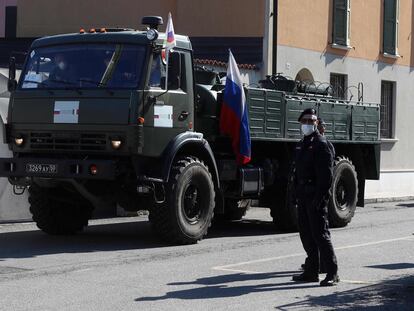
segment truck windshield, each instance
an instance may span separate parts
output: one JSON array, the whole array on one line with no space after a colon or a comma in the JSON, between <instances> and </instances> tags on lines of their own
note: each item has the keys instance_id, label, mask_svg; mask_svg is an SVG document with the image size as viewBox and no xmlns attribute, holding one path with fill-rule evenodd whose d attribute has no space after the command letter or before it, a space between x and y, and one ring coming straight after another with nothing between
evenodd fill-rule
<instances>
[{"instance_id":1,"label":"truck windshield","mask_svg":"<svg viewBox=\"0 0 414 311\"><path fill-rule=\"evenodd\" d=\"M21 76L19 87L21 89L33 89L37 88L48 89L70 89L74 88L78 89L97 88L136 88L140 83L145 56L145 47L128 44L72 44L70 45L65 45L37 48L32 50L29 55L25 69Z\"/></svg>"}]
</instances>

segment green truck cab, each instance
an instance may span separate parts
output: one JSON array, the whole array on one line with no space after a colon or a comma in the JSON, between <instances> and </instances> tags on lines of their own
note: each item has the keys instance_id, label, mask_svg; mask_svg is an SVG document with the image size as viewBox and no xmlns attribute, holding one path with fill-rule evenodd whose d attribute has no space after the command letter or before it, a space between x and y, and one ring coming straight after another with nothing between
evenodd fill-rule
<instances>
[{"instance_id":1,"label":"green truck cab","mask_svg":"<svg viewBox=\"0 0 414 311\"><path fill-rule=\"evenodd\" d=\"M291 198L292 189L291 172L294 145L301 138L297 116L305 107L315 107L328 125L328 137L334 144L338 154L330 204L330 215L333 225L344 226L352 219L357 203L363 205L365 179L379 179L379 106L375 104L354 103L337 100L331 97L279 90L275 87L246 88L252 144L252 162L242 168L236 164L229 138L221 135L219 129L220 107L224 88L216 74L194 66L189 37L176 35L177 46L169 53L168 69L165 62L164 34L158 34L157 28L163 21L158 17L144 17L143 24L150 25L145 32L126 29L102 29L42 38L34 41L29 52L19 81L15 81L15 64L10 64L9 87L11 94L7 122L2 121L4 139L13 153L13 158L0 158L0 176L7 177L17 192L28 188L30 208L34 220L40 229L50 234L70 234L81 230L88 224L93 208L103 203L118 205L129 211L148 209L150 222L156 233L166 242L178 244L194 243L205 237L214 217L227 220L240 219L253 200L259 200L261 206L270 208L276 225L290 230L296 226L296 207Z\"/></svg>"}]
</instances>

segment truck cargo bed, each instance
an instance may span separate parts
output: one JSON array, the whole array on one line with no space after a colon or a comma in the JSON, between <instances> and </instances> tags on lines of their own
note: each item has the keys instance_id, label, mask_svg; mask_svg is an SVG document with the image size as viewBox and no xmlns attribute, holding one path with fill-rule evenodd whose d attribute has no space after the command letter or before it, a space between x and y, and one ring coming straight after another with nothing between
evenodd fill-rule
<instances>
[{"instance_id":1,"label":"truck cargo bed","mask_svg":"<svg viewBox=\"0 0 414 311\"><path fill-rule=\"evenodd\" d=\"M249 110L250 135L252 140L299 140L302 136L300 129L300 125L297 119L301 111L307 108L315 108L321 118L323 118L327 125L326 135L328 139L338 142L366 142L379 143L380 108L378 104L361 103L335 99L329 97L296 95L291 95L284 92L266 89L248 88L246 90L247 103Z\"/></svg>"}]
</instances>

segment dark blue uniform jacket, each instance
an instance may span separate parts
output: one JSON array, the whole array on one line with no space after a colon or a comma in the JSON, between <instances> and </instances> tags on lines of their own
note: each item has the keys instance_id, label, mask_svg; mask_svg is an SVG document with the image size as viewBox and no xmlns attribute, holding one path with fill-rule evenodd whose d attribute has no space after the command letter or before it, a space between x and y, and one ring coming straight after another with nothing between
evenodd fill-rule
<instances>
[{"instance_id":1,"label":"dark blue uniform jacket","mask_svg":"<svg viewBox=\"0 0 414 311\"><path fill-rule=\"evenodd\" d=\"M313 134L306 136L297 144L296 148L295 167L296 165L295 180L296 195L298 199L312 202L312 205L317 207L324 201L328 200L329 196L329 190L331 186L332 178L333 156L331 149L325 137L319 134L316 130Z\"/></svg>"}]
</instances>

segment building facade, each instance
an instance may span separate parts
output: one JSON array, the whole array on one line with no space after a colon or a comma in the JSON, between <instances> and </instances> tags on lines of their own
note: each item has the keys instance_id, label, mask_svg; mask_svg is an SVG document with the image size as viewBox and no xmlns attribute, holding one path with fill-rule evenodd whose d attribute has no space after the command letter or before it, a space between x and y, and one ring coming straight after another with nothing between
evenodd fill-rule
<instances>
[{"instance_id":1,"label":"building facade","mask_svg":"<svg viewBox=\"0 0 414 311\"><path fill-rule=\"evenodd\" d=\"M89 0L74 4L73 1L65 0L17 0L18 13L17 18L17 38L33 38L62 33L78 32L80 28L88 29L102 27L113 27L142 29L141 20L143 16L156 15L164 17L164 25L159 28L163 31L165 29L168 12L172 13L175 29L177 33L188 35L192 41L196 63L224 70L228 57L228 49L231 48L239 64L243 64L245 68L253 68L248 76L245 72L246 81L248 84L251 75L255 81L260 80L262 65L262 42L265 25L263 17L266 0L248 0L205 1L197 0L154 0L150 1L140 0L133 1L129 0L110 1Z\"/></svg>"},{"instance_id":2,"label":"building facade","mask_svg":"<svg viewBox=\"0 0 414 311\"><path fill-rule=\"evenodd\" d=\"M367 181L366 198L414 196L414 143L411 137L414 127L410 121L414 108L411 103L414 96L414 52L412 36L414 28L414 6L412 0L314 0L310 1L296 0L155 0L151 1L135 0L104 1L90 0L74 3L68 0L2 0L0 4L0 12L7 5L17 4L16 34L18 38L32 38L59 33L76 32L80 28L105 27L122 27L141 28L140 21L144 15L160 15L166 18L168 11L172 13L176 32L191 36L195 51L195 57L209 65L216 66L224 70L223 64L228 58L227 49L231 47L239 64L246 64L244 73L250 77L247 81L251 83L263 78L266 73L279 72L292 78L320 85L332 85L335 95L350 100L362 99L366 102L381 103L381 133L382 137L381 156L381 181Z\"/></svg>"},{"instance_id":3,"label":"building facade","mask_svg":"<svg viewBox=\"0 0 414 311\"><path fill-rule=\"evenodd\" d=\"M381 174L380 181L368 181L366 185L366 197L370 198L414 196L414 142L411 135L414 129L414 125L410 121L414 111L413 99L414 95L414 51L412 35L414 28L414 8L412 0L366 0L362 1L340 0L316 0L312 1L290 0L278 0L277 71L298 79L315 81L315 85L321 82L330 82L333 86L335 94L346 99L358 100L358 83L363 83L363 101L381 104Z\"/></svg>"}]
</instances>

